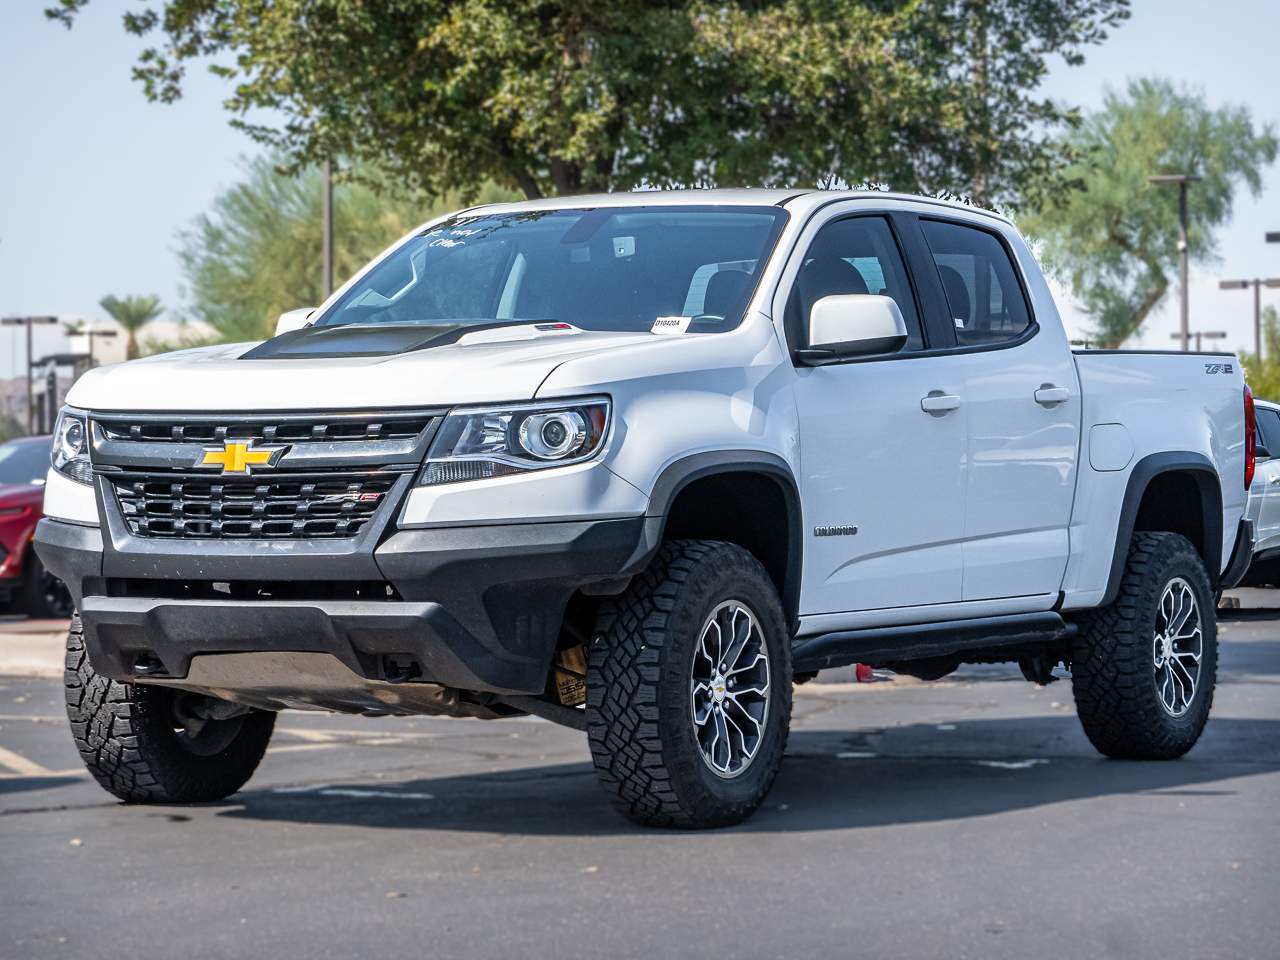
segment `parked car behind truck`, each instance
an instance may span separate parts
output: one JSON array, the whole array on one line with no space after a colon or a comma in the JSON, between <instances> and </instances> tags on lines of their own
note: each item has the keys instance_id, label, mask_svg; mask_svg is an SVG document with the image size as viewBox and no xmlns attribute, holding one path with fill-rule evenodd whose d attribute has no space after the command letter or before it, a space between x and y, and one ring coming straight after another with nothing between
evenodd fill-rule
<instances>
[{"instance_id":1,"label":"parked car behind truck","mask_svg":"<svg viewBox=\"0 0 1280 960\"><path fill-rule=\"evenodd\" d=\"M1242 580L1242 585L1271 587L1280 585L1280 458L1280 404L1255 398L1256 440L1257 467L1250 488L1246 516L1253 522L1255 529L1255 541L1251 564Z\"/></svg>"},{"instance_id":2,"label":"parked car behind truck","mask_svg":"<svg viewBox=\"0 0 1280 960\"><path fill-rule=\"evenodd\" d=\"M473 208L422 226L372 263L318 309L288 313L271 341L195 349L90 372L74 386L58 425L39 551L69 584L81 614L69 634L69 720L87 766L107 789L129 802L185 802L222 798L246 782L266 748L277 709L299 707L371 714L538 715L585 730L600 781L625 815L647 824L703 828L749 816L774 782L787 738L793 682L857 661L936 678L966 661L1016 661L1036 681L1067 664L1085 733L1105 755L1174 758L1194 745L1208 717L1217 663L1213 592L1239 579L1253 544L1244 504L1253 468L1251 399L1231 354L1072 353L1049 290L1026 244L1007 220L967 206L883 193L708 191L579 197Z\"/></svg>"},{"instance_id":3,"label":"parked car behind truck","mask_svg":"<svg viewBox=\"0 0 1280 960\"><path fill-rule=\"evenodd\" d=\"M31 546L37 523L41 517L45 482L50 465L50 439L47 435L13 439L0 444L0 610L22 613L35 617L67 617L70 612L70 600L64 586L46 570Z\"/></svg>"}]
</instances>

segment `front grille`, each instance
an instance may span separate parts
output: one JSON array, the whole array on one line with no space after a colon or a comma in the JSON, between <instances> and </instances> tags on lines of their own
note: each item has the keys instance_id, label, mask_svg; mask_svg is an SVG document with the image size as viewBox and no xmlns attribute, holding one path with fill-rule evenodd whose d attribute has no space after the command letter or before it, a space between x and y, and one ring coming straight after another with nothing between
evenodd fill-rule
<instances>
[{"instance_id":1,"label":"front grille","mask_svg":"<svg viewBox=\"0 0 1280 960\"><path fill-rule=\"evenodd\" d=\"M399 479L419 469L440 419L439 412L421 410L343 413L275 414L106 414L90 417L91 457L96 474L109 487L129 532L138 537L207 540L286 540L354 538L366 530L389 504ZM213 460L224 468L200 469L210 452L229 454L235 443L241 460ZM269 458L242 459L270 446Z\"/></svg>"},{"instance_id":2,"label":"front grille","mask_svg":"<svg viewBox=\"0 0 1280 960\"><path fill-rule=\"evenodd\" d=\"M354 537L370 522L394 486L398 473L351 475L259 476L242 479L163 475L109 476L125 521L133 535L147 537L214 539L306 539Z\"/></svg>"},{"instance_id":3,"label":"front grille","mask_svg":"<svg viewBox=\"0 0 1280 960\"><path fill-rule=\"evenodd\" d=\"M256 440L268 443L331 442L410 439L420 436L431 424L433 417L428 414L410 414L278 416L215 417L111 416L94 418L107 440L117 441L191 443Z\"/></svg>"}]
</instances>

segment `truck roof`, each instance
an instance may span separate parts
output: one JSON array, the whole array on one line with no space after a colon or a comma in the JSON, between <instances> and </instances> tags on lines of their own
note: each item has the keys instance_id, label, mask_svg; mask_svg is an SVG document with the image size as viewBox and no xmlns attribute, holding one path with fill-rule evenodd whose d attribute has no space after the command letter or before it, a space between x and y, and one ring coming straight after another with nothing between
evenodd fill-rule
<instances>
[{"instance_id":1,"label":"truck roof","mask_svg":"<svg viewBox=\"0 0 1280 960\"><path fill-rule=\"evenodd\" d=\"M478 205L467 209L497 213L520 212L534 210L609 207L633 207L661 205L781 206L789 209L812 208L832 201L862 199L882 201L889 200L934 204L974 214L986 215L1005 223L1011 222L1000 214L963 201L937 198L913 194L871 190L771 189L718 189L638 190L605 194L591 194L551 197L497 204Z\"/></svg>"}]
</instances>

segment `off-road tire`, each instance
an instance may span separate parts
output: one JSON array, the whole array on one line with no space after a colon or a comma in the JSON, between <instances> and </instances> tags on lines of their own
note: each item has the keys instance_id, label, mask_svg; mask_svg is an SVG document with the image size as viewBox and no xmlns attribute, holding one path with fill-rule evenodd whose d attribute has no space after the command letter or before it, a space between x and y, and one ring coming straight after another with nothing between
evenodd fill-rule
<instances>
[{"instance_id":1,"label":"off-road tire","mask_svg":"<svg viewBox=\"0 0 1280 960\"><path fill-rule=\"evenodd\" d=\"M1115 602L1091 614L1081 625L1072 647L1072 685L1077 711L1088 739L1101 754L1118 759L1173 759L1183 755L1198 741L1211 709L1217 662L1217 640L1214 596L1202 559L1191 543L1181 535L1164 532L1135 532ZM1174 717L1163 708L1154 678L1153 637L1156 631L1157 610L1163 591L1175 576L1188 582L1199 607L1202 635L1200 674L1192 700L1182 716Z\"/></svg>"},{"instance_id":2,"label":"off-road tire","mask_svg":"<svg viewBox=\"0 0 1280 960\"><path fill-rule=\"evenodd\" d=\"M239 717L210 723L237 723L238 729L222 749L205 757L186 750L175 730L171 706L175 691L164 687L122 683L100 675L92 668L86 652L80 618L75 615L68 635L65 677L67 711L73 737L85 765L102 787L118 798L129 803L191 803L220 800L236 792L247 782L265 753L275 723L275 713L256 710Z\"/></svg>"},{"instance_id":3,"label":"off-road tire","mask_svg":"<svg viewBox=\"0 0 1280 960\"><path fill-rule=\"evenodd\" d=\"M625 593L602 604L588 650L587 732L598 779L624 816L642 825L677 828L711 828L739 823L757 808L771 788L782 759L789 728L792 694L790 637L776 589L760 562L743 548L726 542L689 540L664 543L646 571L635 577ZM722 779L710 770L695 739L691 717L690 671L695 646L707 617L720 603L732 599L748 604L766 640L770 677L769 706L758 750L748 766L734 779Z\"/></svg>"}]
</instances>

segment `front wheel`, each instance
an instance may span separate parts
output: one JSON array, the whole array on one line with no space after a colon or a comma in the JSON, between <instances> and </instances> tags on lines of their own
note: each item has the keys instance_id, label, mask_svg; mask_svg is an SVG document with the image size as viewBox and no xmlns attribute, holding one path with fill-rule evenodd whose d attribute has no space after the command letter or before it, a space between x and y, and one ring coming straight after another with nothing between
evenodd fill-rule
<instances>
[{"instance_id":1,"label":"front wheel","mask_svg":"<svg viewBox=\"0 0 1280 960\"><path fill-rule=\"evenodd\" d=\"M1105 756L1128 759L1173 759L1186 753L1197 741L1209 717L1216 678L1217 646L1215 603L1203 562L1191 543L1179 534L1142 531L1134 535L1117 597L1109 607L1094 612L1084 623L1073 645L1072 682L1078 714L1090 742Z\"/></svg>"},{"instance_id":2,"label":"front wheel","mask_svg":"<svg viewBox=\"0 0 1280 960\"><path fill-rule=\"evenodd\" d=\"M625 816L644 825L689 828L719 827L743 821L763 800L778 773L789 729L792 687L789 635L776 589L758 560L738 545L715 541L673 541L664 545L646 572L636 577L626 593L603 606L589 648L587 713L589 742L599 779Z\"/></svg>"},{"instance_id":3,"label":"front wheel","mask_svg":"<svg viewBox=\"0 0 1280 960\"><path fill-rule=\"evenodd\" d=\"M166 687L118 682L95 672L88 659L79 616L75 616L68 636L65 678L67 709L72 734L85 766L104 789L123 801L142 803L188 803L221 800L244 786L264 755L272 733L276 714L255 709L219 718L218 714L231 713L220 700L202 704L202 698Z\"/></svg>"}]
</instances>

